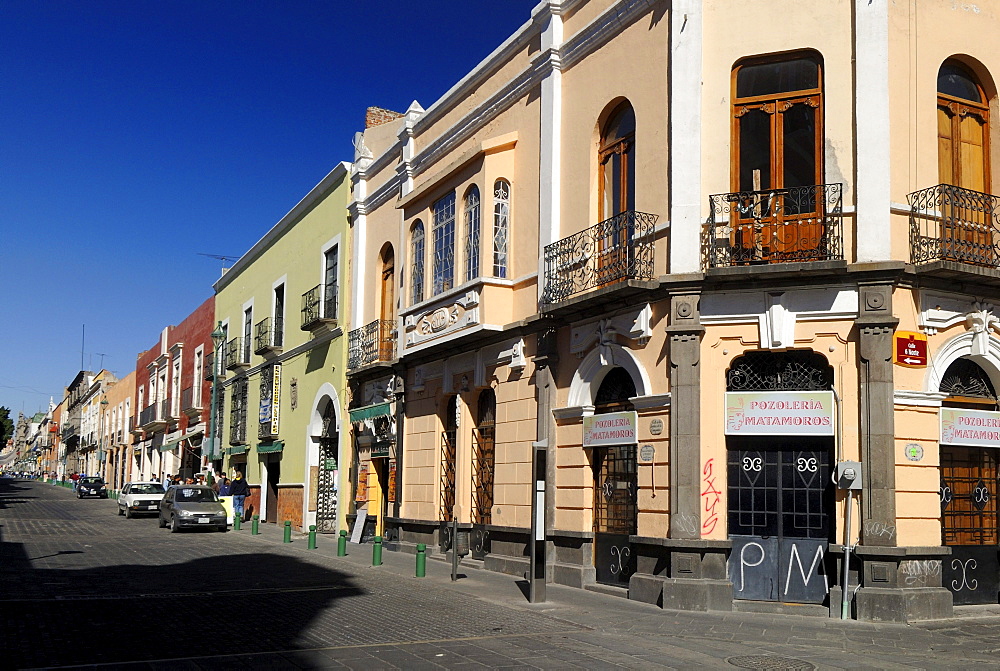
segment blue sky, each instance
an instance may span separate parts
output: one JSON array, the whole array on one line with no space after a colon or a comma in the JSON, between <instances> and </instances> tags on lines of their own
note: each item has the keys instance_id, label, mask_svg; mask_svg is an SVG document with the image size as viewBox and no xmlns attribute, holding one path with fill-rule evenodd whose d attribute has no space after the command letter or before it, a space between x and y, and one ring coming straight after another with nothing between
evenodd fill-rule
<instances>
[{"instance_id":1,"label":"blue sky","mask_svg":"<svg viewBox=\"0 0 1000 671\"><path fill-rule=\"evenodd\" d=\"M527 20L537 0L490 2L427 0L418 4L326 1L96 0L3 0L0 4L0 286L0 405L29 414L45 408L51 395L58 399L81 366L96 370L102 366L122 376L134 369L137 353L154 345L163 326L178 323L210 295L222 263L198 253L240 256L340 161L353 158L352 133L363 129L364 109L374 105L403 112L413 99L427 107Z\"/></svg>"}]
</instances>

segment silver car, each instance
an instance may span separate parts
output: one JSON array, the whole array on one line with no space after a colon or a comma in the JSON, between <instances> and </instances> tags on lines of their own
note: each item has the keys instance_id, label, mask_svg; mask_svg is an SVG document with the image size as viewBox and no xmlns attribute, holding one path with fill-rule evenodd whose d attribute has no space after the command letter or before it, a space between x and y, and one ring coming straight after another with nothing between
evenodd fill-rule
<instances>
[{"instance_id":1,"label":"silver car","mask_svg":"<svg viewBox=\"0 0 1000 671\"><path fill-rule=\"evenodd\" d=\"M123 488L118 499L118 514L131 518L138 513L155 513L159 510L160 502L165 492L163 485L158 482L129 482Z\"/></svg>"},{"instance_id":2,"label":"silver car","mask_svg":"<svg viewBox=\"0 0 1000 671\"><path fill-rule=\"evenodd\" d=\"M213 528L223 532L227 530L227 513L216 493L211 487L203 485L176 485L169 488L161 501L159 511L159 527L163 528L169 525L171 532L178 532L182 528L192 527Z\"/></svg>"}]
</instances>

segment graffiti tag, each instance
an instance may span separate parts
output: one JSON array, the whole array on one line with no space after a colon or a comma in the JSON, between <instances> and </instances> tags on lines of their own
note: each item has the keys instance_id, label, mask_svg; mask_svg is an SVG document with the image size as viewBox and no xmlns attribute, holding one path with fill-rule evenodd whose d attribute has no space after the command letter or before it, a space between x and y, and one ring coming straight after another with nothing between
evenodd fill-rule
<instances>
[{"instance_id":1,"label":"graffiti tag","mask_svg":"<svg viewBox=\"0 0 1000 671\"><path fill-rule=\"evenodd\" d=\"M716 509L721 499L721 493L717 488L715 484L716 477L713 474L713 459L709 458L703 469L703 482L705 486L701 494L704 506L704 511L709 514L702 525L702 529L703 533L710 534L716 527L718 523L718 516Z\"/></svg>"}]
</instances>

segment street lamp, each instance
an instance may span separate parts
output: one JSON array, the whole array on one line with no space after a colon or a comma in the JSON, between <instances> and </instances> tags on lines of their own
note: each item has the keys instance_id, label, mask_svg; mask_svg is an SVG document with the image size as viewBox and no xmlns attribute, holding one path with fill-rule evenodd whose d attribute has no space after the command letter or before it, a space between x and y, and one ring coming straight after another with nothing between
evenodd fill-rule
<instances>
[{"instance_id":1,"label":"street lamp","mask_svg":"<svg viewBox=\"0 0 1000 671\"><path fill-rule=\"evenodd\" d=\"M216 428L217 408L217 381L220 368L220 351L226 334L222 327L222 322L218 321L216 329L210 334L213 342L212 379L211 405L210 412L210 441L209 461L217 454L221 457L221 451L217 446L217 433Z\"/></svg>"}]
</instances>

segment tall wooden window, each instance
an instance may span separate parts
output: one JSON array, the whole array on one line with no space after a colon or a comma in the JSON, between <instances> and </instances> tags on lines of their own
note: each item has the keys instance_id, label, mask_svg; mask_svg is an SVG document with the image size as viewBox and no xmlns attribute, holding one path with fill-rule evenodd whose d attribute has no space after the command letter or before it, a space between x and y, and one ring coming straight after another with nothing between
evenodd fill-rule
<instances>
[{"instance_id":1,"label":"tall wooden window","mask_svg":"<svg viewBox=\"0 0 1000 671\"><path fill-rule=\"evenodd\" d=\"M939 69L937 84L938 154L940 183L980 192L988 192L990 183L989 158L989 112L987 99L983 89L973 74L961 64L948 60Z\"/></svg>"},{"instance_id":2,"label":"tall wooden window","mask_svg":"<svg viewBox=\"0 0 1000 671\"><path fill-rule=\"evenodd\" d=\"M423 300L424 286L425 241L424 226L420 219L413 223L411 230L411 304L415 304Z\"/></svg>"},{"instance_id":3,"label":"tall wooden window","mask_svg":"<svg viewBox=\"0 0 1000 671\"><path fill-rule=\"evenodd\" d=\"M626 102L618 106L612 113L602 131L599 152L600 221L608 219L623 212L635 209L635 117L631 105Z\"/></svg>"},{"instance_id":4,"label":"tall wooden window","mask_svg":"<svg viewBox=\"0 0 1000 671\"><path fill-rule=\"evenodd\" d=\"M335 245L325 253L324 292L324 304L323 317L327 319L336 319L338 316L337 310L339 273L339 245Z\"/></svg>"},{"instance_id":5,"label":"tall wooden window","mask_svg":"<svg viewBox=\"0 0 1000 671\"><path fill-rule=\"evenodd\" d=\"M392 338L393 325L395 318L395 304L394 291L395 287L394 254L392 247L387 245L381 255L382 264L381 285L381 298L379 336L379 360L388 361L392 359L394 354L394 344Z\"/></svg>"}]
</instances>

